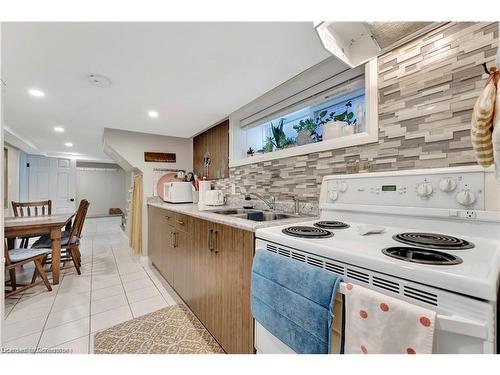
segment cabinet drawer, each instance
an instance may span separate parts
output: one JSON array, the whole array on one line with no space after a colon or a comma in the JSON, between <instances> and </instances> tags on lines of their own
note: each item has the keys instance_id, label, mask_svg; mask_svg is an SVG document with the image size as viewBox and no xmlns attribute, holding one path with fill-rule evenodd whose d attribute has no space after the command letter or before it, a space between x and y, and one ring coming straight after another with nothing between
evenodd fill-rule
<instances>
[{"instance_id":1,"label":"cabinet drawer","mask_svg":"<svg viewBox=\"0 0 500 375\"><path fill-rule=\"evenodd\" d=\"M174 227L178 230L181 231L189 233L192 231L192 218L188 215L181 214L176 212L173 222Z\"/></svg>"},{"instance_id":2,"label":"cabinet drawer","mask_svg":"<svg viewBox=\"0 0 500 375\"><path fill-rule=\"evenodd\" d=\"M175 213L171 211L164 210L162 211L163 215L163 218L165 223L171 226L174 226L175 221L176 217L176 213Z\"/></svg>"}]
</instances>

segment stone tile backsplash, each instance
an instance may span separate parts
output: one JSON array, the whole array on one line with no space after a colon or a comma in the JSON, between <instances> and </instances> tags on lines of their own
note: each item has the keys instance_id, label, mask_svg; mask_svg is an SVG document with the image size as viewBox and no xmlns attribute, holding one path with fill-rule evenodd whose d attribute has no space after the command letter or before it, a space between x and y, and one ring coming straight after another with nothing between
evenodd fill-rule
<instances>
[{"instance_id":1,"label":"stone tile backsplash","mask_svg":"<svg viewBox=\"0 0 500 375\"><path fill-rule=\"evenodd\" d=\"M228 195L231 191L231 184L235 183L237 195L227 197L229 202L236 205L242 203L243 193L248 190L274 196L284 211L293 211L292 198L297 195L303 198L301 208L308 213L316 213L320 186L323 176L347 173L346 159L367 159L369 165L366 169L370 171L383 171L418 168L431 168L474 164L475 160L470 139L470 122L473 105L487 78L481 64L494 64L498 46L498 22L453 22L442 26L380 57L378 63L379 108L379 140L375 143L247 165L229 169L230 178L214 181L215 188L224 189Z\"/></svg>"}]
</instances>

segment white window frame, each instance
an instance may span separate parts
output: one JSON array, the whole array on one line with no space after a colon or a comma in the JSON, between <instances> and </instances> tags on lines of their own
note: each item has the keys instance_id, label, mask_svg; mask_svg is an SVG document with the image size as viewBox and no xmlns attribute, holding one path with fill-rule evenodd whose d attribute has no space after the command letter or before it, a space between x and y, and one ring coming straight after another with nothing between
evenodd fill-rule
<instances>
[{"instance_id":1,"label":"white window frame","mask_svg":"<svg viewBox=\"0 0 500 375\"><path fill-rule=\"evenodd\" d=\"M234 150L241 147L235 140L242 131L239 119L230 117L230 136L229 167L235 167L273 160L319 152L323 152L348 147L376 142L378 141L378 68L377 57L368 61L365 65L365 129L363 132L310 144L279 150L263 154L258 154L251 157L236 157L242 153L240 149Z\"/></svg>"}]
</instances>

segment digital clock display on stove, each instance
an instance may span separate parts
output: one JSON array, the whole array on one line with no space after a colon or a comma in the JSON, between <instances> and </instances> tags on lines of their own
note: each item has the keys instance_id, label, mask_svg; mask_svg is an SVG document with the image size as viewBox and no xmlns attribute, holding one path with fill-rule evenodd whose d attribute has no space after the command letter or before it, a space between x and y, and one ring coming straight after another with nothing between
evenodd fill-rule
<instances>
[{"instance_id":1,"label":"digital clock display on stove","mask_svg":"<svg viewBox=\"0 0 500 375\"><path fill-rule=\"evenodd\" d=\"M382 187L382 191L396 191L396 185L383 185Z\"/></svg>"}]
</instances>

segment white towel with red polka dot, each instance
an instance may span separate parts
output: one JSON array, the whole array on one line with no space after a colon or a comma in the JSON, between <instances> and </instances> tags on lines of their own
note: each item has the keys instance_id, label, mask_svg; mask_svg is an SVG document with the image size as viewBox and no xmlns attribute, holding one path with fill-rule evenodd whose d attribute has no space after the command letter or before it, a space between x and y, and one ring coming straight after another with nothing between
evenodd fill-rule
<instances>
[{"instance_id":1,"label":"white towel with red polka dot","mask_svg":"<svg viewBox=\"0 0 500 375\"><path fill-rule=\"evenodd\" d=\"M402 301L354 284L348 283L346 287L345 300L346 309L345 336L345 354L432 354L433 347L436 313L431 310Z\"/></svg>"}]
</instances>

